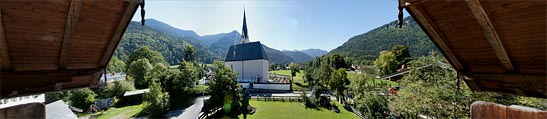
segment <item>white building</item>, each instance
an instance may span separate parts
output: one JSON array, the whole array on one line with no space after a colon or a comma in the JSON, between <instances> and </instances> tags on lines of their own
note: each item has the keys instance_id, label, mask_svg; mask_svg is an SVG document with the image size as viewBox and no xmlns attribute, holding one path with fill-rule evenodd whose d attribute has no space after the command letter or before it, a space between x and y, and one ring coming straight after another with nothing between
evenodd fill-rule
<instances>
[{"instance_id":1,"label":"white building","mask_svg":"<svg viewBox=\"0 0 547 119\"><path fill-rule=\"evenodd\" d=\"M225 61L226 66L232 69L233 71L238 73L238 82L245 82L264 83L268 83L268 75L269 61L267 56L260 42L249 42L251 43L240 44L231 46Z\"/></svg>"},{"instance_id":2,"label":"white building","mask_svg":"<svg viewBox=\"0 0 547 119\"><path fill-rule=\"evenodd\" d=\"M37 95L24 96L5 99L1 99L0 102L0 108L12 107L13 106L25 104L32 103L41 103L45 102L45 95L43 94L39 94Z\"/></svg>"},{"instance_id":3,"label":"white building","mask_svg":"<svg viewBox=\"0 0 547 119\"><path fill-rule=\"evenodd\" d=\"M225 62L226 66L232 69L232 71L239 73L237 78L238 82L245 82L264 83L268 83L268 78L269 60L267 56L261 43L259 42L250 42L247 31L247 27L246 23L245 12L244 13L243 26L240 44L235 45L231 46L226 57Z\"/></svg>"}]
</instances>

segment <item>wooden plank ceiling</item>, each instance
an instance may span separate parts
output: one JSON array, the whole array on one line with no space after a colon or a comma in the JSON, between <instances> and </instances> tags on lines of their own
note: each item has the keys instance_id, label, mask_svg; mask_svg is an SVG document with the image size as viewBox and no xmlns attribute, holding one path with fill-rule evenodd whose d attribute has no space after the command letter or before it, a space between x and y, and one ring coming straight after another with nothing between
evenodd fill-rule
<instances>
[{"instance_id":1,"label":"wooden plank ceiling","mask_svg":"<svg viewBox=\"0 0 547 119\"><path fill-rule=\"evenodd\" d=\"M459 75L468 85L473 91L485 91L544 98L547 98L547 1L543 0L400 0L400 5L405 8L427 33L431 39L443 53L452 65L457 70Z\"/></svg>"},{"instance_id":2,"label":"wooden plank ceiling","mask_svg":"<svg viewBox=\"0 0 547 119\"><path fill-rule=\"evenodd\" d=\"M93 87L97 85L100 76L132 17L142 0L0 0L0 54L1 52L0 98L5 98L66 89L86 87Z\"/></svg>"}]
</instances>

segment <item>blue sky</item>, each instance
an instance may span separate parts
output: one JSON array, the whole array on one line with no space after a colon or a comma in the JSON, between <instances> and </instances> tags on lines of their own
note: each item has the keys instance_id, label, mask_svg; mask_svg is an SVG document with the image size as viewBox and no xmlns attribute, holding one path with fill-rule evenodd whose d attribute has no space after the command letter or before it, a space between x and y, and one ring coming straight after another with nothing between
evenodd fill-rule
<instances>
[{"instance_id":1,"label":"blue sky","mask_svg":"<svg viewBox=\"0 0 547 119\"><path fill-rule=\"evenodd\" d=\"M180 29L191 30L195 31L199 35L207 35L230 32L236 30L241 33L243 10L245 6L247 17L247 21L250 41L259 41L270 47L281 50L302 50L312 48L316 48L329 51L341 45L350 38L397 19L397 0L264 0L256 1L234 0L146 0L145 9L146 13L145 18L156 19ZM136 21L140 21L140 10L138 10L132 20ZM409 16L406 12L404 16Z\"/></svg>"}]
</instances>

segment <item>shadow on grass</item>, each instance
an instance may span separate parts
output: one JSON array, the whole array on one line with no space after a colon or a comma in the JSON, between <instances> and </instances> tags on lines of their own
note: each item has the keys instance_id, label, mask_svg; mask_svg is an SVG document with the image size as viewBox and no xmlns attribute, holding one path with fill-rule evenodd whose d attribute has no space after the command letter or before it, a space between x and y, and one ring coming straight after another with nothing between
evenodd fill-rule
<instances>
[{"instance_id":1,"label":"shadow on grass","mask_svg":"<svg viewBox=\"0 0 547 119\"><path fill-rule=\"evenodd\" d=\"M145 110L147 109L144 109L140 111L140 112L133 115L130 117L139 117L148 116L149 115L148 111Z\"/></svg>"},{"instance_id":2,"label":"shadow on grass","mask_svg":"<svg viewBox=\"0 0 547 119\"><path fill-rule=\"evenodd\" d=\"M343 105L344 109L350 112L354 112L353 111L349 105L344 105L344 107Z\"/></svg>"},{"instance_id":3,"label":"shadow on grass","mask_svg":"<svg viewBox=\"0 0 547 119\"><path fill-rule=\"evenodd\" d=\"M304 85L298 82L294 83L294 84L300 87L307 88L309 87L306 85Z\"/></svg>"}]
</instances>

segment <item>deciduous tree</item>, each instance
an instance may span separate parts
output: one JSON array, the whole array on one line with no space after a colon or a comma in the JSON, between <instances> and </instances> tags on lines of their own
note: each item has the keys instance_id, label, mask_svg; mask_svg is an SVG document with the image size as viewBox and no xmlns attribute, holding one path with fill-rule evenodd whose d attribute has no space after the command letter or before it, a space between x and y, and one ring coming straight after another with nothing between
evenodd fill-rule
<instances>
[{"instance_id":1,"label":"deciduous tree","mask_svg":"<svg viewBox=\"0 0 547 119\"><path fill-rule=\"evenodd\" d=\"M398 66L398 62L396 61L395 56L392 52L388 51L381 51L380 54L379 58L374 61L374 66L380 70L379 74L382 75L386 75L392 73L396 71Z\"/></svg>"},{"instance_id":2,"label":"deciduous tree","mask_svg":"<svg viewBox=\"0 0 547 119\"><path fill-rule=\"evenodd\" d=\"M149 87L150 92L144 94L144 100L146 101L145 106L146 104L145 110L151 114L149 115L153 118L163 117L169 110L169 93L165 92L162 88L160 84L156 82L152 82Z\"/></svg>"},{"instance_id":3,"label":"deciduous tree","mask_svg":"<svg viewBox=\"0 0 547 119\"><path fill-rule=\"evenodd\" d=\"M127 73L128 76L132 78L134 78L134 82L135 88L140 89L148 88L149 81L148 81L146 77L150 71L151 70L153 69L152 65L149 63L148 59L144 58L143 58L136 61L132 62L129 66Z\"/></svg>"},{"instance_id":4,"label":"deciduous tree","mask_svg":"<svg viewBox=\"0 0 547 119\"><path fill-rule=\"evenodd\" d=\"M216 69L214 72L214 76L212 80L211 80L209 84L211 92L211 96L209 100L209 106L213 107L217 107L224 106L223 110L228 116L236 118L240 112L241 94L242 88L236 80L237 78L237 74L233 72L220 61L215 61L214 65L215 65Z\"/></svg>"},{"instance_id":5,"label":"deciduous tree","mask_svg":"<svg viewBox=\"0 0 547 119\"><path fill-rule=\"evenodd\" d=\"M94 103L95 99L95 93L88 88L84 88L82 89L74 90L70 91L70 97L69 95L70 105L72 106L83 109L87 109L89 106L90 105Z\"/></svg>"},{"instance_id":6,"label":"deciduous tree","mask_svg":"<svg viewBox=\"0 0 547 119\"><path fill-rule=\"evenodd\" d=\"M331 91L332 90L334 90L339 101L343 101L344 93L344 92L347 88L347 87L350 83L350 82L347 77L347 74L343 68L339 68L341 69L336 70L332 73L332 77L329 84L330 84ZM343 102L341 103L346 103L344 102Z\"/></svg>"}]
</instances>

